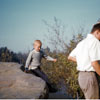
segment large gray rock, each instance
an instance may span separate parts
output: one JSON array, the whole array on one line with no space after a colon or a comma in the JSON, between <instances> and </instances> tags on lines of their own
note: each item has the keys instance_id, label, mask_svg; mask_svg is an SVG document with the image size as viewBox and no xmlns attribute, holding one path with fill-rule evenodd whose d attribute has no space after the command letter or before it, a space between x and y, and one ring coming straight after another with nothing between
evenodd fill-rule
<instances>
[{"instance_id":1,"label":"large gray rock","mask_svg":"<svg viewBox=\"0 0 100 100\"><path fill-rule=\"evenodd\" d=\"M48 89L45 82L42 79L31 74L24 73L20 68L21 66L20 64L14 63L0 62L0 99L31 99L46 98L48 97Z\"/></svg>"}]
</instances>

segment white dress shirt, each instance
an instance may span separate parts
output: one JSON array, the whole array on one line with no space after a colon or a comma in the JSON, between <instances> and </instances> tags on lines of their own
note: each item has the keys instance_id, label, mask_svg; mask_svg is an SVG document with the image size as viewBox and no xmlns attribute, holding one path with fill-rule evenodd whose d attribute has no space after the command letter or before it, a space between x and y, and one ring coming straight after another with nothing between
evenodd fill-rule
<instances>
[{"instance_id":1,"label":"white dress shirt","mask_svg":"<svg viewBox=\"0 0 100 100\"><path fill-rule=\"evenodd\" d=\"M91 66L91 62L95 61L99 61L100 59L100 43L98 39L93 35L92 34L88 34L86 38L80 42L78 44L76 47L70 54L71 57L75 57L77 61L77 70L82 71L95 71L92 65Z\"/></svg>"}]
</instances>

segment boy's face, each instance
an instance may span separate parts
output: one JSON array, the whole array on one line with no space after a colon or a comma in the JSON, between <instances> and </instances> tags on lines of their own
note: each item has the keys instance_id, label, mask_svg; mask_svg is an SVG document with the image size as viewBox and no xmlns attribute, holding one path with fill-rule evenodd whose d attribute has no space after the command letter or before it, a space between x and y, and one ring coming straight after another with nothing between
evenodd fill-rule
<instances>
[{"instance_id":1,"label":"boy's face","mask_svg":"<svg viewBox=\"0 0 100 100\"><path fill-rule=\"evenodd\" d=\"M41 44L40 44L36 42L35 44L34 42L34 49L38 52L39 52L41 48Z\"/></svg>"}]
</instances>

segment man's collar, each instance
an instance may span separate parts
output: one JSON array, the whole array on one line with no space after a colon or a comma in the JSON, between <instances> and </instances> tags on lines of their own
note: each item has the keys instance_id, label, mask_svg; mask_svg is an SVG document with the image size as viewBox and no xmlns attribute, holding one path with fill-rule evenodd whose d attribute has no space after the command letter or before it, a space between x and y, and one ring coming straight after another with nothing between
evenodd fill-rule
<instances>
[{"instance_id":1,"label":"man's collar","mask_svg":"<svg viewBox=\"0 0 100 100\"><path fill-rule=\"evenodd\" d=\"M93 34L89 33L87 36L88 38L92 38L98 40L99 41Z\"/></svg>"}]
</instances>

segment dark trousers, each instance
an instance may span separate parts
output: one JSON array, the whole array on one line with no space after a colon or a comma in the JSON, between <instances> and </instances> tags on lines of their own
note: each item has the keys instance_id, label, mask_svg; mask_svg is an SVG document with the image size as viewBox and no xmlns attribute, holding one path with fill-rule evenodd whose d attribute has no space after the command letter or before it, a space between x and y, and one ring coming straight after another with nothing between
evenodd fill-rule
<instances>
[{"instance_id":1,"label":"dark trousers","mask_svg":"<svg viewBox=\"0 0 100 100\"><path fill-rule=\"evenodd\" d=\"M49 89L52 88L51 84L46 74L42 71L40 67L37 68L33 70L30 70L31 73L36 75L37 76L41 78L45 81L48 86Z\"/></svg>"}]
</instances>

